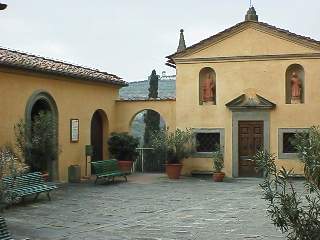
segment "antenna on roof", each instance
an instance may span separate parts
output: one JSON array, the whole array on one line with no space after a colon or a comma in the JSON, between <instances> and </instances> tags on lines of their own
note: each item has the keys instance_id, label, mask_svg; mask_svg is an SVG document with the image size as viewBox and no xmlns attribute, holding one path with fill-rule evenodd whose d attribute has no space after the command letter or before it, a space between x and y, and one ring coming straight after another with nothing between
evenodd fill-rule
<instances>
[{"instance_id":1,"label":"antenna on roof","mask_svg":"<svg viewBox=\"0 0 320 240\"><path fill-rule=\"evenodd\" d=\"M250 7L252 7L252 0L250 0Z\"/></svg>"}]
</instances>

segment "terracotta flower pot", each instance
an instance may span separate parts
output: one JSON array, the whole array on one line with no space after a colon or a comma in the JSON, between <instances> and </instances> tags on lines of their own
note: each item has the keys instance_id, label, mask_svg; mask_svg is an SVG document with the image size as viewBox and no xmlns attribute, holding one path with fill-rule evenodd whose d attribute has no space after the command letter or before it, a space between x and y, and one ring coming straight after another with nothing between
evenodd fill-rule
<instances>
[{"instance_id":1,"label":"terracotta flower pot","mask_svg":"<svg viewBox=\"0 0 320 240\"><path fill-rule=\"evenodd\" d=\"M166 173L169 179L179 179L181 174L182 166L184 165L180 164L167 164L165 165L166 167Z\"/></svg>"},{"instance_id":2,"label":"terracotta flower pot","mask_svg":"<svg viewBox=\"0 0 320 240\"><path fill-rule=\"evenodd\" d=\"M127 173L131 173L131 170L133 165L133 161L126 161L118 160L118 164L120 171Z\"/></svg>"},{"instance_id":3,"label":"terracotta flower pot","mask_svg":"<svg viewBox=\"0 0 320 240\"><path fill-rule=\"evenodd\" d=\"M214 172L213 175L213 180L216 182L223 182L224 176L225 178L225 173L221 172Z\"/></svg>"}]
</instances>

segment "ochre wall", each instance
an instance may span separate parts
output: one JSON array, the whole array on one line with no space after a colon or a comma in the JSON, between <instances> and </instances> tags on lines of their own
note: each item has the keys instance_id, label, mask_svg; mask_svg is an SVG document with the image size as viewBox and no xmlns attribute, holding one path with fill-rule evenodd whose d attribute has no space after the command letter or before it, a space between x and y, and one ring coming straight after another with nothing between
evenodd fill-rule
<instances>
[{"instance_id":1,"label":"ochre wall","mask_svg":"<svg viewBox=\"0 0 320 240\"><path fill-rule=\"evenodd\" d=\"M255 56L263 53L269 55L283 53L287 54L294 53L304 53L308 52L307 48L285 40L277 38L255 30L247 30L208 48L204 50L179 59L177 64L176 107L176 128L225 128L225 170L228 176L232 176L232 113L224 104L245 93L247 89L253 88L261 96L276 104L276 108L270 111L270 151L278 155L278 128L307 128L311 126L320 124L320 114L319 110L320 96L319 92L320 86L320 77L319 73L320 59L305 59L301 58L291 59L287 57L269 60L221 60L214 58L218 56L226 56L230 54ZM297 105L285 104L285 78L286 70L292 64L301 64L305 71L305 103ZM217 105L199 106L199 71L205 67L211 67L216 71ZM212 163L210 159L191 158L184 161L183 173L188 174L193 170L212 170ZM299 160L287 159L277 161L278 165L294 169L296 173L302 173L303 167ZM308 49L310 53L316 51ZM200 57L206 60L195 59ZM215 59L210 61L210 57Z\"/></svg>"},{"instance_id":2,"label":"ochre wall","mask_svg":"<svg viewBox=\"0 0 320 240\"><path fill-rule=\"evenodd\" d=\"M13 127L20 119L25 117L25 112L27 101L36 90L44 90L50 94L54 99L57 105L59 118L59 144L62 151L59 157L58 167L59 169L59 180L63 181L67 181L68 177L68 167L73 164L81 164L82 176L85 175L85 145L90 144L90 137L91 119L94 112L98 109L102 109L105 113L108 119L106 125L104 143L105 141L104 153L107 158L106 143L107 134L115 130L116 115L115 110L115 101L118 97L118 87L107 84L93 83L89 84L83 81L79 81L72 79L56 78L48 75L32 74L26 72L14 71L2 68L0 71L0 89L1 103L0 114L1 118L0 139L0 145L7 143L14 144L14 134ZM77 143L70 143L70 118L78 118L80 121L80 141Z\"/></svg>"},{"instance_id":3,"label":"ochre wall","mask_svg":"<svg viewBox=\"0 0 320 240\"><path fill-rule=\"evenodd\" d=\"M131 101L117 100L116 103L116 131L121 132L130 132L130 128L131 122L134 118L136 114L144 110L153 110L159 113L164 120L166 125L170 129L175 129L176 124L175 119L176 111L176 107L175 100L158 100L142 101L144 100L138 101Z\"/></svg>"}]
</instances>

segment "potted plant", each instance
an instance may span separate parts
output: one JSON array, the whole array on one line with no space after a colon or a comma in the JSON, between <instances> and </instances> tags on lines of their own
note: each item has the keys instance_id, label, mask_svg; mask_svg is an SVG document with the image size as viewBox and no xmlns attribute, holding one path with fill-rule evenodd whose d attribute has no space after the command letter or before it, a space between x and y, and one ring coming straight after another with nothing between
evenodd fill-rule
<instances>
[{"instance_id":1,"label":"potted plant","mask_svg":"<svg viewBox=\"0 0 320 240\"><path fill-rule=\"evenodd\" d=\"M137 147L139 146L139 140L136 138L132 136L127 133L112 133L111 136L108 141L109 149L109 151L112 157L118 160L119 167L121 171L126 172L131 172L132 166L138 155Z\"/></svg>"},{"instance_id":2,"label":"potted plant","mask_svg":"<svg viewBox=\"0 0 320 240\"><path fill-rule=\"evenodd\" d=\"M192 131L189 129L183 130L177 129L171 133L168 129L162 129L164 130L157 131L152 134L151 140L152 146L155 150L162 151L166 153L166 173L170 179L179 179L181 174L182 166L182 160L191 156L194 151L194 140Z\"/></svg>"},{"instance_id":3,"label":"potted plant","mask_svg":"<svg viewBox=\"0 0 320 240\"><path fill-rule=\"evenodd\" d=\"M217 152L216 150L213 154L213 166L214 170L213 175L213 180L216 182L223 182L223 180L225 176L225 174L222 170L224 166L224 160L223 153L220 148L220 146L219 145Z\"/></svg>"}]
</instances>

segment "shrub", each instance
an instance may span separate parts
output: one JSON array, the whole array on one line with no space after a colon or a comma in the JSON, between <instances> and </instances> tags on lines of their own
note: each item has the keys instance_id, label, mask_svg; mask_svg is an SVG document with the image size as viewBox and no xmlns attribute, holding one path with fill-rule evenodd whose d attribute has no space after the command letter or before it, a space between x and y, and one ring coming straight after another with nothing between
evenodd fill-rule
<instances>
[{"instance_id":1,"label":"shrub","mask_svg":"<svg viewBox=\"0 0 320 240\"><path fill-rule=\"evenodd\" d=\"M48 162L56 160L60 151L59 147L56 140L57 136L56 120L50 112L41 111L40 113L35 116L32 121L31 129L30 130L22 119L14 126L16 141L16 146L19 152L26 162L31 168L32 171L41 171L46 170Z\"/></svg>"},{"instance_id":2,"label":"shrub","mask_svg":"<svg viewBox=\"0 0 320 240\"><path fill-rule=\"evenodd\" d=\"M266 177L263 183L260 185L264 192L264 198L268 203L268 212L274 225L280 229L283 233L287 233L288 240L315 240L319 239L320 233L320 187L319 183L320 151L320 131L319 127L313 127L307 132L297 133L295 139L295 146L299 153L299 158L305 165L304 170L306 178L305 188L305 192L298 194L290 177L293 173L293 170L288 171L284 168L277 170L275 162L275 155L264 151L258 152L254 158L258 167L264 171Z\"/></svg>"},{"instance_id":3,"label":"shrub","mask_svg":"<svg viewBox=\"0 0 320 240\"><path fill-rule=\"evenodd\" d=\"M167 163L172 164L180 163L182 160L191 156L195 149L194 139L194 135L190 129L182 130L177 128L174 132L170 132L169 129L165 129L153 132L151 139L151 144L153 148L157 151L162 151L166 153Z\"/></svg>"},{"instance_id":4,"label":"shrub","mask_svg":"<svg viewBox=\"0 0 320 240\"><path fill-rule=\"evenodd\" d=\"M111 136L108 141L109 149L109 151L112 157L117 159L118 160L131 161L135 161L138 155L138 151L136 149L139 145L139 139L132 136L127 133L112 133Z\"/></svg>"},{"instance_id":5,"label":"shrub","mask_svg":"<svg viewBox=\"0 0 320 240\"><path fill-rule=\"evenodd\" d=\"M220 146L217 147L218 150L214 152L213 153L213 167L215 171L215 172L220 173L222 170L224 166L224 158L222 150L221 151Z\"/></svg>"}]
</instances>

